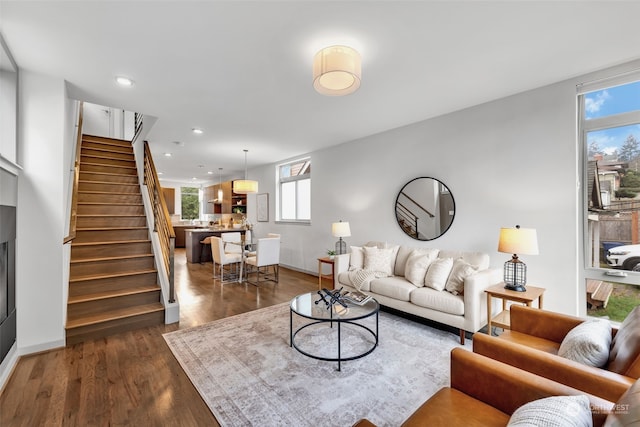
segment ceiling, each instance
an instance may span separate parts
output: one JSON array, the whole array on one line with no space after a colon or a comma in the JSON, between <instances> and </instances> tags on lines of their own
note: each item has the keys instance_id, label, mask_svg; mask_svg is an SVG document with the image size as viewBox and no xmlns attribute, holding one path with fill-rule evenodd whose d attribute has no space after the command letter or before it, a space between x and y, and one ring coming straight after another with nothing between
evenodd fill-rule
<instances>
[{"instance_id":1,"label":"ceiling","mask_svg":"<svg viewBox=\"0 0 640 427\"><path fill-rule=\"evenodd\" d=\"M278 161L517 93L639 58L637 20L640 15L640 2L630 1L277 1L1 1L0 6L0 31L20 68L66 79L72 98L138 112L158 118L148 137L156 165L165 179L184 181L216 180L220 166L226 178L244 175L244 149L248 149L248 168ZM356 93L343 97L326 97L315 92L312 85L312 57L321 47L338 43L351 45L362 53L362 85ZM136 83L129 89L115 86L115 75L130 76ZM201 136L190 132L194 126L205 130ZM162 157L163 152L173 152L172 158Z\"/></svg>"}]
</instances>

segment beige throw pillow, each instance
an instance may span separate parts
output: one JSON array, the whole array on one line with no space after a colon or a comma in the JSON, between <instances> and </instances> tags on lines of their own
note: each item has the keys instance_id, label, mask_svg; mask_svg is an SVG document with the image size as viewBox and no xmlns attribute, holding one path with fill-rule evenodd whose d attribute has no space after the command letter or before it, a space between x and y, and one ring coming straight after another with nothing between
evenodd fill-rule
<instances>
[{"instance_id":1,"label":"beige throw pillow","mask_svg":"<svg viewBox=\"0 0 640 427\"><path fill-rule=\"evenodd\" d=\"M436 258L430 265L427 271L424 281L425 286L430 287L439 291L444 290L447 280L453 265L453 258Z\"/></svg>"},{"instance_id":2,"label":"beige throw pillow","mask_svg":"<svg viewBox=\"0 0 640 427\"><path fill-rule=\"evenodd\" d=\"M407 259L405 267L405 278L418 288L424 286L424 281L426 273L430 265L434 261L431 255L414 250Z\"/></svg>"},{"instance_id":3,"label":"beige throw pillow","mask_svg":"<svg viewBox=\"0 0 640 427\"><path fill-rule=\"evenodd\" d=\"M364 269L370 271L374 271L383 275L388 276L392 276L392 264L390 260L393 254L393 249L381 249L373 247L363 247L364 253Z\"/></svg>"},{"instance_id":4,"label":"beige throw pillow","mask_svg":"<svg viewBox=\"0 0 640 427\"><path fill-rule=\"evenodd\" d=\"M612 335L612 329L609 321L602 319L589 319L578 325L569 331L560 345L558 352L559 356L590 366L599 367L603 367L608 361Z\"/></svg>"},{"instance_id":5,"label":"beige throw pillow","mask_svg":"<svg viewBox=\"0 0 640 427\"><path fill-rule=\"evenodd\" d=\"M449 276L446 283L445 289L449 292L455 295L460 295L464 293L464 280L478 271L478 267L472 265L468 263L461 258L457 258L454 262Z\"/></svg>"},{"instance_id":6,"label":"beige throw pillow","mask_svg":"<svg viewBox=\"0 0 640 427\"><path fill-rule=\"evenodd\" d=\"M362 247L351 246L350 261L349 269L351 270L358 269L362 269L364 266L364 253Z\"/></svg>"}]
</instances>

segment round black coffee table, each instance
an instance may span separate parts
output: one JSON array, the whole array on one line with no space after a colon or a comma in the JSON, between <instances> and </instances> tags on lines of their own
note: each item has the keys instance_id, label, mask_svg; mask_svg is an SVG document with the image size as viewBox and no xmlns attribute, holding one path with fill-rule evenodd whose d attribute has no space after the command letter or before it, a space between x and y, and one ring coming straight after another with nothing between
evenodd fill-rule
<instances>
[{"instance_id":1,"label":"round black coffee table","mask_svg":"<svg viewBox=\"0 0 640 427\"><path fill-rule=\"evenodd\" d=\"M341 371L341 362L358 359L369 354L378 346L379 304L374 298L362 305L347 303L347 308L337 303L328 308L318 293L312 292L294 297L290 304L290 346L306 356L319 360L338 362L338 371ZM338 346L337 357L326 357L312 354L301 349L296 343L296 335L304 329L315 325L326 324L332 329L335 322L337 326L337 341ZM342 357L341 350L341 327L342 323L353 325L369 332L374 338L373 345L359 354ZM302 325L294 330L293 325L293 314L313 321ZM375 315L375 331L369 327L356 321L368 318Z\"/></svg>"}]
</instances>

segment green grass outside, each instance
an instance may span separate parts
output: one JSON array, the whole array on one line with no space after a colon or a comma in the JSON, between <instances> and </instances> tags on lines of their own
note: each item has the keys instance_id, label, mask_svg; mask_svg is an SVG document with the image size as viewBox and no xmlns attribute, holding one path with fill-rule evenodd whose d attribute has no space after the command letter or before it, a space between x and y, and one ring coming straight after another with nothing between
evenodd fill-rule
<instances>
[{"instance_id":1,"label":"green grass outside","mask_svg":"<svg viewBox=\"0 0 640 427\"><path fill-rule=\"evenodd\" d=\"M593 310L588 310L587 315L597 317L608 317L611 321L621 322L625 319L629 312L633 310L636 306L640 305L640 298L624 295L616 295L612 294L610 297L606 308L595 309Z\"/></svg>"}]
</instances>

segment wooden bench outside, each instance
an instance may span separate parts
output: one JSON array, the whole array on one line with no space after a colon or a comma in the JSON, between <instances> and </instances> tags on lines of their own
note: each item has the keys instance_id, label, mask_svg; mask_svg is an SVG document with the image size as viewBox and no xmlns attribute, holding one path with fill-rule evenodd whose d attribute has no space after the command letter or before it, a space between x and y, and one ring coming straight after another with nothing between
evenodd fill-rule
<instances>
[{"instance_id":1,"label":"wooden bench outside","mask_svg":"<svg viewBox=\"0 0 640 427\"><path fill-rule=\"evenodd\" d=\"M613 285L608 282L598 281L600 280L587 279L587 302L592 309L602 308L606 307L610 296L613 290Z\"/></svg>"}]
</instances>

